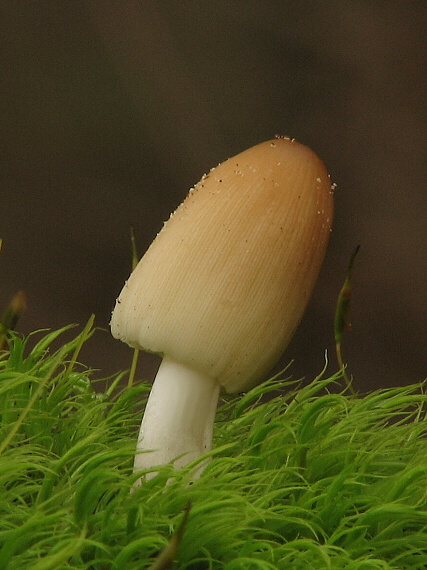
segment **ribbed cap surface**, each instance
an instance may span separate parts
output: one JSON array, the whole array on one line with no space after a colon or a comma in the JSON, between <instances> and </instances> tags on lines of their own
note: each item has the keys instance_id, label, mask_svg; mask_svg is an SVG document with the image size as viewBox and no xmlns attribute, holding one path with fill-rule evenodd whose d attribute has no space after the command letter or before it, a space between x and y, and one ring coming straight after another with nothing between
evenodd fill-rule
<instances>
[{"instance_id":1,"label":"ribbed cap surface","mask_svg":"<svg viewBox=\"0 0 427 570\"><path fill-rule=\"evenodd\" d=\"M249 389L273 366L283 352L301 318L320 270L329 236L333 210L333 198L329 177L322 162L310 149L290 139L279 138L260 144L226 161L210 171L191 191L160 232L126 283L116 303L111 322L112 335L133 346L163 354L218 379L229 393Z\"/></svg>"}]
</instances>

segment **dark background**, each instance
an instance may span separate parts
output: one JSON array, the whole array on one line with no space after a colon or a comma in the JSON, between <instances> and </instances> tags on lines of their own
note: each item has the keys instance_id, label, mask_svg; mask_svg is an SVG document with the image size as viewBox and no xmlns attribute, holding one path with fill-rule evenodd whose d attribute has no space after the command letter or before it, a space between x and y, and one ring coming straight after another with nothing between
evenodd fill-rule
<instances>
[{"instance_id":1,"label":"dark background","mask_svg":"<svg viewBox=\"0 0 427 570\"><path fill-rule=\"evenodd\" d=\"M277 134L288 135L312 147L324 159L337 186L335 226L329 250L312 302L282 362L294 359L293 376L310 378L321 370L328 349L331 373L336 367L333 350L333 318L335 303L351 253L357 244L362 244L355 270L352 312L353 329L345 338L344 352L358 389L406 384L425 378L426 316L426 230L425 28L427 12L425 2L381 0L278 0L140 1L1 1L0 6L1 47L0 134L0 237L4 238L0 262L0 302L3 307L18 288L26 290L29 306L18 327L22 332L74 323L84 324L91 313L96 313L98 326L107 328L111 309L130 268L129 227L133 225L141 255L170 214L201 175L222 160ZM131 351L102 331L88 345L83 358L104 375L129 366ZM140 374L150 378L154 364L144 357Z\"/></svg>"}]
</instances>

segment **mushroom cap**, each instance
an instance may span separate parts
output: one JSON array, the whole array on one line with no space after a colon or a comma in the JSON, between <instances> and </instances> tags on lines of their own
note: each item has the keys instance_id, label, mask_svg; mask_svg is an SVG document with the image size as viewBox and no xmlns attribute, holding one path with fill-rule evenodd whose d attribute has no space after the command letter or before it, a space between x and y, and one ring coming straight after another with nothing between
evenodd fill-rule
<instances>
[{"instance_id":1,"label":"mushroom cap","mask_svg":"<svg viewBox=\"0 0 427 570\"><path fill-rule=\"evenodd\" d=\"M123 287L112 315L111 328L113 336L137 348L164 355L215 378L230 392L244 391L260 381L281 356L298 325L315 284L326 250L333 214L333 193L326 169L315 153L308 148L288 138L276 138L253 147L220 164L201 179L165 224Z\"/></svg>"}]
</instances>

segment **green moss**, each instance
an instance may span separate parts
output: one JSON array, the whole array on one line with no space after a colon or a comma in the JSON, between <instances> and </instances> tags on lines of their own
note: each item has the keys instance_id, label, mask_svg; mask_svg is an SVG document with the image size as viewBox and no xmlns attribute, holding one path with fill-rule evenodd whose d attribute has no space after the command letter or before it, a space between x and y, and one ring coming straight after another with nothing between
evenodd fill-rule
<instances>
[{"instance_id":1,"label":"green moss","mask_svg":"<svg viewBox=\"0 0 427 570\"><path fill-rule=\"evenodd\" d=\"M132 462L141 410L149 389L145 384L119 389L121 376L109 379L101 393L93 388L90 371L77 363L80 347L92 333L91 325L56 351L51 346L65 330L38 333L26 339L14 336L0 358L0 563L1 569L148 569L171 539L191 504L175 553L177 568L242 570L271 569L320 569L329 568L359 570L427 567L427 449L425 411L426 397L421 386L382 390L357 398L327 391L339 378L317 379L304 388L296 388L294 383L276 378L244 395L226 400L217 414L212 460L199 480L191 481L194 464L177 473L166 465L157 475L131 493L136 476L132 474Z\"/></svg>"}]
</instances>

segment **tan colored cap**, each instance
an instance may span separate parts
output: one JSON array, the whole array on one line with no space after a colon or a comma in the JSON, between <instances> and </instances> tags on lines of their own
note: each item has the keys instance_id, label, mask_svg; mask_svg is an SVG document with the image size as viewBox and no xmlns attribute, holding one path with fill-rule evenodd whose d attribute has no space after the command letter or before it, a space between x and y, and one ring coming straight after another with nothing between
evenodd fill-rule
<instances>
[{"instance_id":1,"label":"tan colored cap","mask_svg":"<svg viewBox=\"0 0 427 570\"><path fill-rule=\"evenodd\" d=\"M112 335L132 346L164 355L218 379L229 393L249 389L266 374L282 354L302 316L320 270L329 236L333 211L333 199L330 181L322 161L308 148L288 138L277 138L258 145L222 163L202 178L166 223L137 266L122 290L113 313L111 324Z\"/></svg>"}]
</instances>

